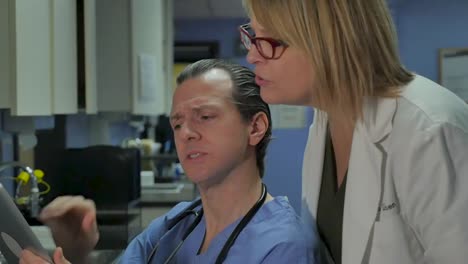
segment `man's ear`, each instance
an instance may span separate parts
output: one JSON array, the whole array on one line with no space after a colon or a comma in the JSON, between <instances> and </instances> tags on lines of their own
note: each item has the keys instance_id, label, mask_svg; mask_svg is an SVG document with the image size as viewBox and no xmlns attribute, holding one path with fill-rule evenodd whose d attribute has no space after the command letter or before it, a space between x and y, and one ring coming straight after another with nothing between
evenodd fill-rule
<instances>
[{"instance_id":1,"label":"man's ear","mask_svg":"<svg viewBox=\"0 0 468 264\"><path fill-rule=\"evenodd\" d=\"M270 125L266 114L263 112L257 112L253 117L250 123L250 128L249 143L250 145L255 146L263 139Z\"/></svg>"}]
</instances>

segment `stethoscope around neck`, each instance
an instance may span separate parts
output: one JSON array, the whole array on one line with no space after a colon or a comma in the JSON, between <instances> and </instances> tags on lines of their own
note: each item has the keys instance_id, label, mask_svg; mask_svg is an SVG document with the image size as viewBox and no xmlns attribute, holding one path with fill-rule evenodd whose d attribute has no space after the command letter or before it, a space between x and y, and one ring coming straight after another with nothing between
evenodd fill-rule
<instances>
[{"instance_id":1,"label":"stethoscope around neck","mask_svg":"<svg viewBox=\"0 0 468 264\"><path fill-rule=\"evenodd\" d=\"M262 184L262 192L260 197L254 205L241 220L235 228L227 240L219 254L216 260L215 264L221 264L225 260L227 256L229 251L233 245L237 238L241 232L247 225L252 219L264 203L266 199L267 193L266 185ZM166 232L168 232L184 219L186 217L190 215L195 215L195 219L184 234L181 241L171 253L163 264L168 264L174 257L187 238L201 221L203 214L203 207L197 211L194 209L201 205L201 199L199 199L194 202L180 214L170 223ZM147 260L147 263L150 264L157 251L159 247L160 240L152 250Z\"/></svg>"}]
</instances>

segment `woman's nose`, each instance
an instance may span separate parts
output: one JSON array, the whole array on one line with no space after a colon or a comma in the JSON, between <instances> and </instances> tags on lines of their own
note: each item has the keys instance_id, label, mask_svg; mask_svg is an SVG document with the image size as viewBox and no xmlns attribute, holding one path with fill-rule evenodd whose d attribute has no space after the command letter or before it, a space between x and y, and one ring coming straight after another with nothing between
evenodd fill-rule
<instances>
[{"instance_id":1,"label":"woman's nose","mask_svg":"<svg viewBox=\"0 0 468 264\"><path fill-rule=\"evenodd\" d=\"M257 46L252 44L252 45L250 49L247 54L246 59L250 64L255 64L265 59L263 59L263 58L258 51Z\"/></svg>"}]
</instances>

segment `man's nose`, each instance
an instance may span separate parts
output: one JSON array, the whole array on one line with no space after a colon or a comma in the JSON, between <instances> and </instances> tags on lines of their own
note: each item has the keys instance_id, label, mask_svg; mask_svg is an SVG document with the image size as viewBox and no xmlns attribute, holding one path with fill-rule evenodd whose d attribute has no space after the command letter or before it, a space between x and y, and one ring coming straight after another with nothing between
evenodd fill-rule
<instances>
[{"instance_id":1,"label":"man's nose","mask_svg":"<svg viewBox=\"0 0 468 264\"><path fill-rule=\"evenodd\" d=\"M187 123L182 126L182 135L183 139L188 140L192 140L199 139L200 137L200 135L194 127L188 123Z\"/></svg>"}]
</instances>

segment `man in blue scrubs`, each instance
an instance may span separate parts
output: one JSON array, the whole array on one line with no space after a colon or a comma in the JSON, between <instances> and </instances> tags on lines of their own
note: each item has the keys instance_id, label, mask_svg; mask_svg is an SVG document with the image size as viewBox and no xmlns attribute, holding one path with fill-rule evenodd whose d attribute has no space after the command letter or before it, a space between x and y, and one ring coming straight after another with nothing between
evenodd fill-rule
<instances>
[{"instance_id":1,"label":"man in blue scrubs","mask_svg":"<svg viewBox=\"0 0 468 264\"><path fill-rule=\"evenodd\" d=\"M218 60L211 59L199 61L190 65L180 74L177 80L178 86L174 94L170 121L173 129L178 155L187 177L197 185L202 201L186 202L180 203L165 215L154 220L147 229L130 243L121 259L121 263L301 263L314 263L312 241L308 240L299 219L285 197L271 197L262 181L266 149L271 137L271 118L268 105L261 99L259 86L255 83L255 76L248 68ZM56 227L59 219L72 211L63 209L75 207L64 202L53 204L44 209L43 219L47 223L54 219ZM53 256L57 263L66 263L59 248ZM32 259L32 253L23 251L23 260ZM82 222L83 231L92 232L94 223L87 228ZM56 241L57 245L71 248L66 241ZM57 211L60 206L62 214L51 214L53 210ZM95 206L88 206L87 215ZM95 219L94 215L88 218Z\"/></svg>"}]
</instances>

